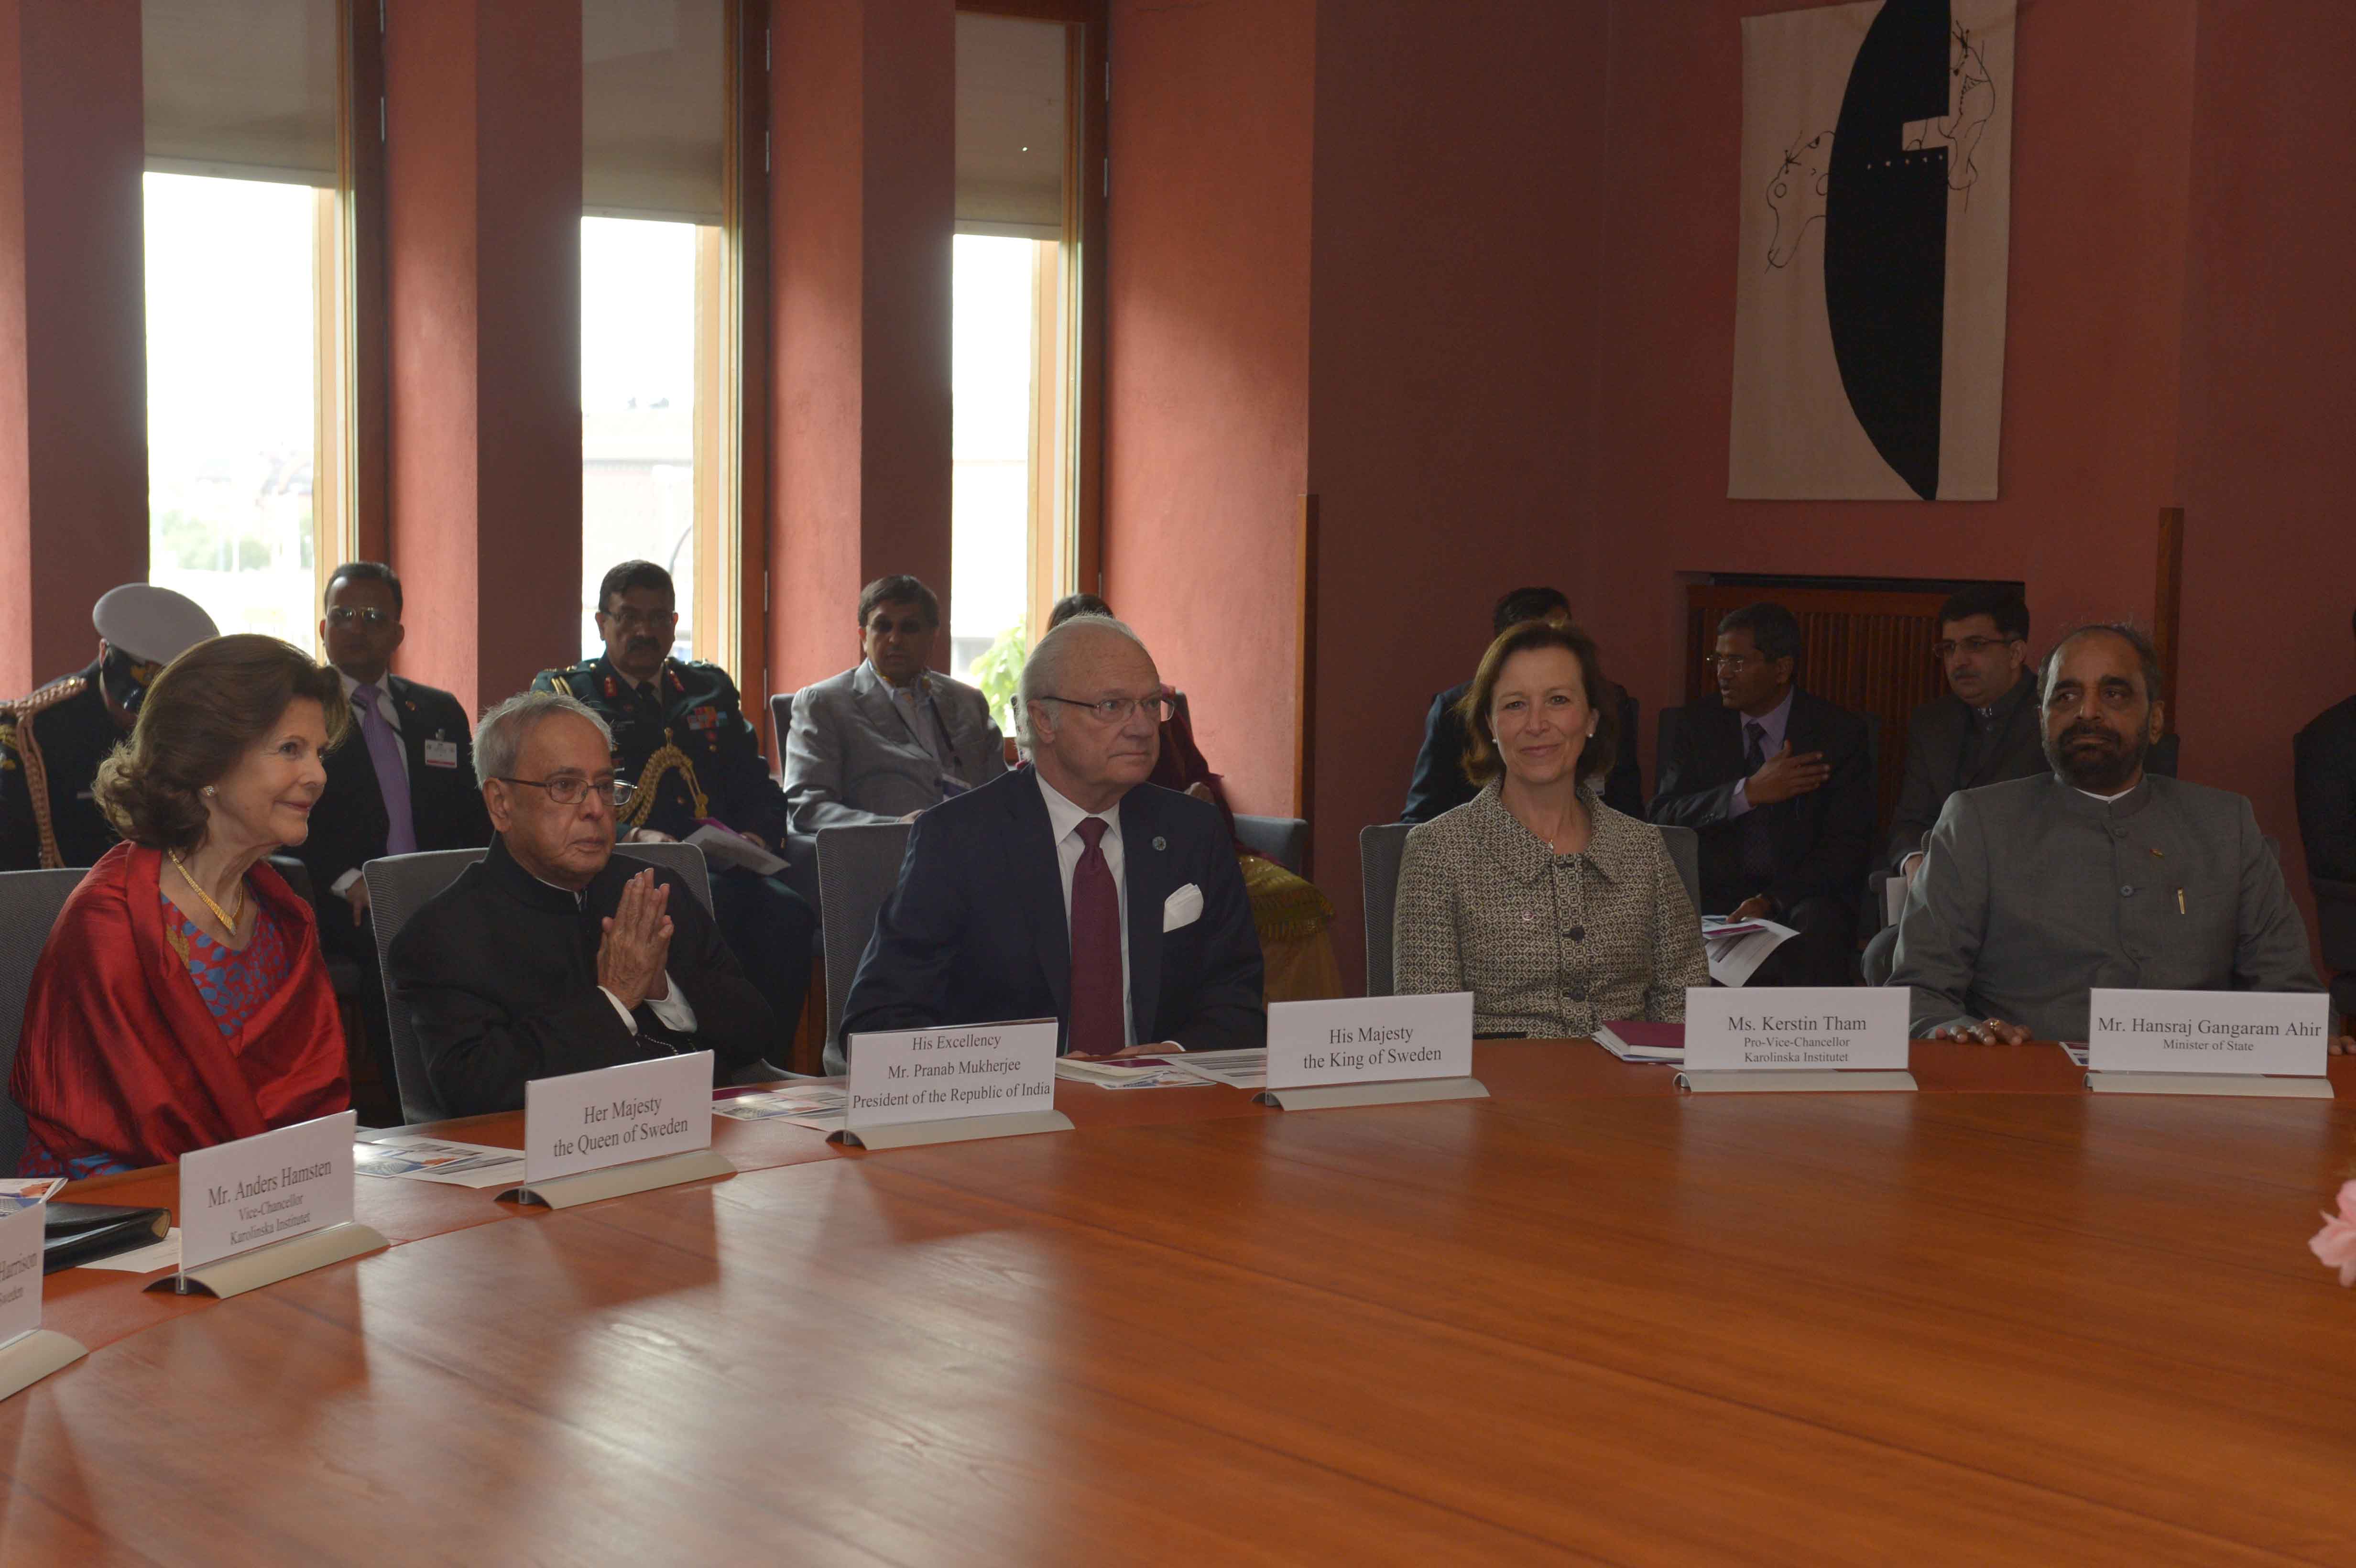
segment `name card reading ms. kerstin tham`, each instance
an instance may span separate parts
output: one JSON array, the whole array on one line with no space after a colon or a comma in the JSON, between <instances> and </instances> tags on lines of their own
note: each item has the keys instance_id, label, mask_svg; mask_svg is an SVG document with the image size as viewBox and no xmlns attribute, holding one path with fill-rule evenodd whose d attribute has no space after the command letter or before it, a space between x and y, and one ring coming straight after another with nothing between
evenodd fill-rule
<instances>
[{"instance_id":1,"label":"name card reading ms. kerstin tham","mask_svg":"<svg viewBox=\"0 0 2356 1568\"><path fill-rule=\"evenodd\" d=\"M1692 987L1687 990L1684 1070L1679 1083L1697 1091L1733 1089L1913 1089L1909 1065L1910 992L1901 987Z\"/></svg>"},{"instance_id":2,"label":"name card reading ms. kerstin tham","mask_svg":"<svg viewBox=\"0 0 2356 1568\"><path fill-rule=\"evenodd\" d=\"M860 1033L851 1037L845 1129L840 1140L871 1148L1069 1129L1071 1124L1054 1109L1057 1024L1053 1019Z\"/></svg>"},{"instance_id":3,"label":"name card reading ms. kerstin tham","mask_svg":"<svg viewBox=\"0 0 2356 1568\"><path fill-rule=\"evenodd\" d=\"M1487 1091L1472 1076L1472 995L1453 993L1272 1004L1268 1008L1268 1073L1263 1100L1290 1110L1453 1098L1484 1098Z\"/></svg>"},{"instance_id":4,"label":"name card reading ms. kerstin tham","mask_svg":"<svg viewBox=\"0 0 2356 1568\"><path fill-rule=\"evenodd\" d=\"M2324 993L2276 993L2094 988L2090 994L2088 1059L2090 1086L2100 1089L2328 1095L2327 1063L2329 998ZM2179 1081L2171 1075L2201 1075L2208 1083ZM2218 1083L2220 1077L2244 1081L2233 1088Z\"/></svg>"}]
</instances>

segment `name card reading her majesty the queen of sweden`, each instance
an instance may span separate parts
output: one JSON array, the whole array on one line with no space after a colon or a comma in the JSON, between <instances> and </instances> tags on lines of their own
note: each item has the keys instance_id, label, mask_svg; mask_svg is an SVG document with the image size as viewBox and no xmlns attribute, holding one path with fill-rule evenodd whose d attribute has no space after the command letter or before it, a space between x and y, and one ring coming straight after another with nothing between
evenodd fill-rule
<instances>
[{"instance_id":1,"label":"name card reading her majesty the queen of sweden","mask_svg":"<svg viewBox=\"0 0 2356 1568\"><path fill-rule=\"evenodd\" d=\"M2319 1077L2326 1073L2329 997L2324 993L2277 993L2094 988L2090 995L2088 1067L2093 1072L2221 1073Z\"/></svg>"},{"instance_id":2,"label":"name card reading her majesty the queen of sweden","mask_svg":"<svg viewBox=\"0 0 2356 1568\"><path fill-rule=\"evenodd\" d=\"M525 1157L527 1184L708 1147L711 1144L713 1054L707 1051L530 1081L526 1084Z\"/></svg>"},{"instance_id":3,"label":"name card reading her majesty the queen of sweden","mask_svg":"<svg viewBox=\"0 0 2356 1568\"><path fill-rule=\"evenodd\" d=\"M1472 1070L1472 994L1463 992L1274 1004L1268 1007L1267 1089L1272 1091L1345 1083L1470 1077Z\"/></svg>"},{"instance_id":4,"label":"name card reading her majesty the queen of sweden","mask_svg":"<svg viewBox=\"0 0 2356 1568\"><path fill-rule=\"evenodd\" d=\"M1053 1019L988 1024L947 1026L916 1030L867 1032L851 1037L846 1129L855 1134L864 1127L1053 1110L1057 1025Z\"/></svg>"},{"instance_id":5,"label":"name card reading her majesty the queen of sweden","mask_svg":"<svg viewBox=\"0 0 2356 1568\"><path fill-rule=\"evenodd\" d=\"M1762 1071L1903 1070L1909 1067L1910 992L1903 987L1691 987L1687 991L1684 1066L1687 1072Z\"/></svg>"},{"instance_id":6,"label":"name card reading her majesty the queen of sweden","mask_svg":"<svg viewBox=\"0 0 2356 1568\"><path fill-rule=\"evenodd\" d=\"M345 1224L352 1221L356 1174L353 1153L356 1114L348 1111L183 1155L180 1164L180 1222L183 1273L263 1246Z\"/></svg>"}]
</instances>

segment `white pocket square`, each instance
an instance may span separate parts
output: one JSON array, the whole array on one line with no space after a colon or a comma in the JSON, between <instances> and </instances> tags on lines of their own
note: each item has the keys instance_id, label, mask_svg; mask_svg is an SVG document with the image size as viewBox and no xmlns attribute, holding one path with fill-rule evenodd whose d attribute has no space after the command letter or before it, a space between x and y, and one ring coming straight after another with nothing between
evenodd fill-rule
<instances>
[{"instance_id":1,"label":"white pocket square","mask_svg":"<svg viewBox=\"0 0 2356 1568\"><path fill-rule=\"evenodd\" d=\"M1183 928L1199 920L1203 912L1203 897L1198 885L1189 883L1175 891L1165 900L1162 917L1162 931L1166 933Z\"/></svg>"}]
</instances>

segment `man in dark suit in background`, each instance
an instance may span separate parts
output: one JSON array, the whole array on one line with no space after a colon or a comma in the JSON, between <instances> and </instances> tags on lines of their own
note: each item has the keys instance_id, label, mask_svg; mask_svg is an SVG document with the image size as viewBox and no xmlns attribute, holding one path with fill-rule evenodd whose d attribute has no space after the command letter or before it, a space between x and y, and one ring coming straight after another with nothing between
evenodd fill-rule
<instances>
[{"instance_id":1,"label":"man in dark suit in background","mask_svg":"<svg viewBox=\"0 0 2356 1568\"><path fill-rule=\"evenodd\" d=\"M402 590L396 573L381 562L339 564L327 580L320 635L329 662L337 669L353 715L355 731L326 757L327 785L312 811L310 835L295 851L309 873L323 953L353 960L361 977L360 1009L370 1051L388 1094L395 1083L364 863L386 855L487 845L491 829L474 775L471 735L466 712L453 694L391 674L389 666L404 639Z\"/></svg>"},{"instance_id":2,"label":"man in dark suit in background","mask_svg":"<svg viewBox=\"0 0 2356 1568\"><path fill-rule=\"evenodd\" d=\"M2325 710L2297 733L2294 744L2296 793L2301 837L2310 877L2342 882L2356 882L2356 695Z\"/></svg>"},{"instance_id":3,"label":"man in dark suit in background","mask_svg":"<svg viewBox=\"0 0 2356 1568\"><path fill-rule=\"evenodd\" d=\"M1128 1055L1169 1042L1191 1049L1252 1048L1265 1043L1262 957L1231 838L1215 805L1149 784L1169 702L1154 663L1129 627L1104 616L1078 616L1049 631L1031 655L1022 676L1020 729L1034 763L931 808L914 824L896 890L882 909L846 1003L845 1034L1056 1017L1061 1051L1086 1056ZM830 1067L841 1057L841 1042L829 1042Z\"/></svg>"},{"instance_id":4,"label":"man in dark suit in background","mask_svg":"<svg viewBox=\"0 0 2356 1568\"><path fill-rule=\"evenodd\" d=\"M1798 688L1794 682L1804 643L1798 620L1782 604L1761 603L1732 612L1720 622L1713 659L1720 705L1687 707L1672 755L1663 758L1651 820L1698 830L1703 912L1772 920L1797 931L1751 976L1753 986L1854 984L1856 903L1871 854L1875 810L1865 725L1857 715Z\"/></svg>"},{"instance_id":5,"label":"man in dark suit in background","mask_svg":"<svg viewBox=\"0 0 2356 1568\"><path fill-rule=\"evenodd\" d=\"M486 857L417 911L391 944L389 971L412 1017L428 1080L448 1115L467 1115L522 1108L528 1081L710 1049L717 1083L756 1063L777 1028L759 992L748 983L692 891L673 872L614 855L617 807L626 809L633 788L615 779L614 737L593 710L571 697L531 691L499 704L483 716L477 773L496 836Z\"/></svg>"},{"instance_id":6,"label":"man in dark suit in background","mask_svg":"<svg viewBox=\"0 0 2356 1568\"><path fill-rule=\"evenodd\" d=\"M1912 709L1907 725L1905 773L1882 871L1910 881L1922 862L1925 841L1950 794L2047 772L2034 673L2027 663L2029 614L2019 590L2001 584L1976 584L1956 591L1939 610L1939 639L1933 648L1948 683L1949 692ZM1869 984L1887 983L1896 940L1894 921L1868 943L1862 962Z\"/></svg>"},{"instance_id":7,"label":"man in dark suit in background","mask_svg":"<svg viewBox=\"0 0 2356 1568\"><path fill-rule=\"evenodd\" d=\"M1435 696L1427 716L1425 739L1418 755L1401 822L1423 823L1472 800L1477 792L1462 769L1467 733L1457 706L1470 690L1470 678ZM1644 817L1644 796L1634 740L1639 716L1638 703L1615 684L1617 715L1622 741L1601 792L1606 804L1631 816ZM1571 607L1563 592L1547 586L1512 590L1498 601L1493 611L1493 638L1523 621L1542 619L1567 624L1572 621Z\"/></svg>"}]
</instances>

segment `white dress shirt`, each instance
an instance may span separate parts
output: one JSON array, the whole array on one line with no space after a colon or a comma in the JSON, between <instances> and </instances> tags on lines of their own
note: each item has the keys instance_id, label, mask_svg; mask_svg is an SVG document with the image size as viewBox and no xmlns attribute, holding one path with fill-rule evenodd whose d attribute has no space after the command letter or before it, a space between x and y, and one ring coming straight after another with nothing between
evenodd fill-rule
<instances>
[{"instance_id":1,"label":"white dress shirt","mask_svg":"<svg viewBox=\"0 0 2356 1568\"><path fill-rule=\"evenodd\" d=\"M379 693L374 711L395 735L402 735L402 730L397 708L389 691L389 673L375 682ZM331 885L329 891L337 896L348 896L351 886L361 880L361 869L354 868L340 875ZM354 693L361 683L338 668L338 673L348 702L354 702ZM406 779L409 771L405 745L401 752L401 763Z\"/></svg>"},{"instance_id":2,"label":"white dress shirt","mask_svg":"<svg viewBox=\"0 0 2356 1568\"><path fill-rule=\"evenodd\" d=\"M1104 812L1089 814L1055 790L1044 777L1034 773L1048 813L1059 864L1068 939L1070 933L1074 880L1077 865L1087 848L1078 826L1091 815L1108 825L1098 842L1115 888L1119 919L1124 1046L1138 1043L1129 977L1129 924L1127 920L1123 852L1118 805Z\"/></svg>"}]
</instances>

